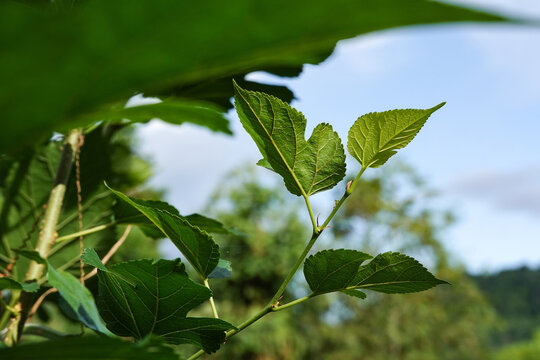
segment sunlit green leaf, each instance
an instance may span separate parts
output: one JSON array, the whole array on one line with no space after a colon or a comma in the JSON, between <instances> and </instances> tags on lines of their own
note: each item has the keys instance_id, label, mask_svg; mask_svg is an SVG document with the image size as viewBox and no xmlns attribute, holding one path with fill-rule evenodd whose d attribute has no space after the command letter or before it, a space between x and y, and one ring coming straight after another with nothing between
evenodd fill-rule
<instances>
[{"instance_id":1,"label":"sunlit green leaf","mask_svg":"<svg viewBox=\"0 0 540 360\"><path fill-rule=\"evenodd\" d=\"M108 267L108 271L98 270L99 284L99 303L100 311L110 330L119 336L129 336L139 339L151 334L158 335L173 344L189 343L201 347L207 352L212 352L217 350L225 338L225 331L234 328L231 324L219 319L211 318L193 318L187 317L187 313L195 307L208 300L211 296L211 291L203 285L197 284L190 280L187 275L183 264L179 261L159 260L155 262L151 260L138 260L113 265Z\"/></svg>"},{"instance_id":2,"label":"sunlit green leaf","mask_svg":"<svg viewBox=\"0 0 540 360\"><path fill-rule=\"evenodd\" d=\"M400 149L410 143L423 126L432 113L442 107L446 103L442 103L432 108L425 110L415 109L395 110L378 113L370 113L359 117L350 129L348 137L348 150L350 154L360 162L363 168L374 167L378 167L382 165Z\"/></svg>"},{"instance_id":3,"label":"sunlit green leaf","mask_svg":"<svg viewBox=\"0 0 540 360\"><path fill-rule=\"evenodd\" d=\"M256 143L264 159L263 166L271 169L282 176L288 190L295 195L303 195L308 196L334 187L345 176L345 156L343 146L339 137L329 124L320 124L316 126L309 140L305 141L306 120L302 114L284 102L270 95L245 90L235 85L236 92L235 101L236 110L244 127Z\"/></svg>"},{"instance_id":4,"label":"sunlit green leaf","mask_svg":"<svg viewBox=\"0 0 540 360\"><path fill-rule=\"evenodd\" d=\"M186 220L176 213L169 212L163 202L158 202L146 201L129 197L117 191L110 189L120 199L128 204L145 216L172 241L200 275L205 279L213 271L217 264L220 256L219 247L207 233L192 225Z\"/></svg>"}]
</instances>

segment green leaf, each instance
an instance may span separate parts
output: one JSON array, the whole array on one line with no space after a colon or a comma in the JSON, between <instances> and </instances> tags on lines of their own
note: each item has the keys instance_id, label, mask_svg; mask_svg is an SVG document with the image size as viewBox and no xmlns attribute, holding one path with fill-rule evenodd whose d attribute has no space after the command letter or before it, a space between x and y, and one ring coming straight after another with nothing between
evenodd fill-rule
<instances>
[{"instance_id":1,"label":"green leaf","mask_svg":"<svg viewBox=\"0 0 540 360\"><path fill-rule=\"evenodd\" d=\"M220 221L195 213L194 214L188 215L184 217L190 224L210 233L221 234L234 234L234 232L226 228Z\"/></svg>"},{"instance_id":2,"label":"green leaf","mask_svg":"<svg viewBox=\"0 0 540 360\"><path fill-rule=\"evenodd\" d=\"M35 282L31 283L21 282L15 280L7 277L1 277L0 280L0 291L4 290L5 289L11 289L22 290L26 292L35 292L39 289L39 285Z\"/></svg>"},{"instance_id":3,"label":"green leaf","mask_svg":"<svg viewBox=\"0 0 540 360\"><path fill-rule=\"evenodd\" d=\"M417 109L395 110L378 113L370 113L359 117L350 129L348 137L348 150L351 155L360 162L363 168L373 167L375 168L382 165L400 149L410 143L423 126L431 114L446 104L444 102L434 107L426 110Z\"/></svg>"},{"instance_id":4,"label":"green leaf","mask_svg":"<svg viewBox=\"0 0 540 360\"><path fill-rule=\"evenodd\" d=\"M416 260L406 255L395 252L387 252L377 256L368 264L361 267L354 279L350 282L348 287L359 289L368 289L385 293L406 293L423 291L431 288L437 285L449 283L438 279L434 276Z\"/></svg>"},{"instance_id":5,"label":"green leaf","mask_svg":"<svg viewBox=\"0 0 540 360\"><path fill-rule=\"evenodd\" d=\"M196 213L186 216L182 216L176 208L165 202L152 200L146 200L147 204L152 207L161 209L187 220L190 224L209 233L224 234L234 234L235 232L227 228L219 221ZM121 201L116 204L114 209L115 213L115 220L117 223L128 224L133 224L141 227L146 234L154 238L163 236L163 233L156 227L152 221L135 208L123 201ZM158 234L155 233L157 230Z\"/></svg>"},{"instance_id":6,"label":"green leaf","mask_svg":"<svg viewBox=\"0 0 540 360\"><path fill-rule=\"evenodd\" d=\"M317 253L307 258L304 267L304 275L313 293L318 294L342 290L346 288L351 280L357 274L359 266L366 260L371 258L371 256L362 252L351 250L340 249L338 250L325 250Z\"/></svg>"},{"instance_id":7,"label":"green leaf","mask_svg":"<svg viewBox=\"0 0 540 360\"><path fill-rule=\"evenodd\" d=\"M67 12L41 11L9 1L0 2L0 47L3 51L0 68L9 70L0 74L0 101L3 111L3 128L0 134L0 153L34 143L40 138L49 137L52 131L79 126L79 115L94 112L105 104L121 101L138 92L145 93L178 85L187 88L208 81L256 70L300 66L306 63L317 63L325 59L339 40L374 31L416 24L463 21L502 21L501 17L427 0L341 0L337 2L322 2L313 7L313 2L305 0L294 1L277 0L270 3L245 0L213 3L170 0L140 0L136 2L129 0L92 0ZM248 13L250 22L245 21Z\"/></svg>"},{"instance_id":8,"label":"green leaf","mask_svg":"<svg viewBox=\"0 0 540 360\"><path fill-rule=\"evenodd\" d=\"M204 286L193 282L188 277L183 264L178 259L174 261L162 260L155 262L151 260L142 260L120 263L109 267L107 272L98 270L99 284L99 303L100 311L110 330L120 336L131 336L137 339L141 339L150 334L159 335L168 342L174 344L189 343L200 347L207 352L213 352L217 350L225 338L225 331L234 328L231 324L219 319L209 318L188 318L187 313L195 307L208 300L212 294L210 290ZM125 282L127 278L131 283Z\"/></svg>"},{"instance_id":9,"label":"green leaf","mask_svg":"<svg viewBox=\"0 0 540 360\"><path fill-rule=\"evenodd\" d=\"M0 349L0 358L7 359L33 360L37 358L41 360L145 360L149 359L156 360L177 360L180 358L171 347L156 339L146 339L140 342L134 344L130 342L119 339L106 337L88 336L81 337L79 336L72 337L73 336L51 341L46 341L34 343L24 343L16 347Z\"/></svg>"},{"instance_id":10,"label":"green leaf","mask_svg":"<svg viewBox=\"0 0 540 360\"><path fill-rule=\"evenodd\" d=\"M102 271L103 271L107 272L108 270L102 262L98 255L97 254L94 249L89 248L85 248L81 257L84 263L93 266Z\"/></svg>"},{"instance_id":11,"label":"green leaf","mask_svg":"<svg viewBox=\"0 0 540 360\"><path fill-rule=\"evenodd\" d=\"M389 252L378 255L366 265L360 265L372 256L353 250L338 249L340 250L325 250L317 253L307 258L304 267L304 275L314 295L337 291L341 291L348 295L364 299L366 295L357 289L367 289L385 293L403 293L423 291L440 284L448 283L436 278L416 260L406 255L394 252Z\"/></svg>"},{"instance_id":12,"label":"green leaf","mask_svg":"<svg viewBox=\"0 0 540 360\"><path fill-rule=\"evenodd\" d=\"M107 329L100 317L93 297L89 290L83 285L71 274L64 271L56 270L49 264L48 269L47 278L50 285L56 288L61 296L69 306L73 312L75 319L79 320L90 328L105 334L111 334Z\"/></svg>"},{"instance_id":13,"label":"green leaf","mask_svg":"<svg viewBox=\"0 0 540 360\"><path fill-rule=\"evenodd\" d=\"M26 258L34 261L37 263L47 265L47 260L44 259L37 251L29 250L12 249L12 251Z\"/></svg>"},{"instance_id":14,"label":"green leaf","mask_svg":"<svg viewBox=\"0 0 540 360\"><path fill-rule=\"evenodd\" d=\"M235 84L235 106L243 126L255 142L264 158L263 166L270 168L283 177L287 189L293 194L307 196L332 188L345 176L345 156L343 146L339 137L329 124L320 124L316 126L309 140L305 141L306 120L302 114L287 104L277 98L266 94L244 90Z\"/></svg>"},{"instance_id":15,"label":"green leaf","mask_svg":"<svg viewBox=\"0 0 540 360\"><path fill-rule=\"evenodd\" d=\"M208 277L209 278L227 278L231 277L232 273L232 269L230 261L226 260L220 259L217 266L216 267L213 271Z\"/></svg>"},{"instance_id":16,"label":"green leaf","mask_svg":"<svg viewBox=\"0 0 540 360\"><path fill-rule=\"evenodd\" d=\"M357 290L341 290L341 292L349 296L355 297L357 298L364 299L366 298L366 294L364 292Z\"/></svg>"},{"instance_id":17,"label":"green leaf","mask_svg":"<svg viewBox=\"0 0 540 360\"><path fill-rule=\"evenodd\" d=\"M185 99L181 99L169 98L159 103L142 105L130 107L117 106L102 110L95 113L84 115L85 122L89 123L101 120L106 121L118 122L122 120L127 119L133 122L140 122L144 123L157 118L169 123L178 125L186 122L207 127L211 130L228 134L233 134L229 128L229 123L227 119L224 115L224 109L208 102Z\"/></svg>"},{"instance_id":18,"label":"green leaf","mask_svg":"<svg viewBox=\"0 0 540 360\"><path fill-rule=\"evenodd\" d=\"M146 217L166 236L172 241L195 269L203 278L207 278L217 265L220 256L219 247L207 233L192 225L185 219L178 215L178 213L173 213L166 210L163 202L150 202L129 197L111 188L109 188L116 196L126 203L130 205Z\"/></svg>"}]
</instances>

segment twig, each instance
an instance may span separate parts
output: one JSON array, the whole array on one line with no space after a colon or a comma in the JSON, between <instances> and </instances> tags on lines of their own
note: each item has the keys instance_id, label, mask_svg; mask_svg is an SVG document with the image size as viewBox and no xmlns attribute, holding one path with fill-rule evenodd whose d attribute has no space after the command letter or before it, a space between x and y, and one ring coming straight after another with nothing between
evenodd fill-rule
<instances>
[{"instance_id":1,"label":"twig","mask_svg":"<svg viewBox=\"0 0 540 360\"><path fill-rule=\"evenodd\" d=\"M132 225L128 225L122 235L117 242L116 242L102 259L103 264L106 264L114 254L126 240L132 228ZM41 295L33 305L29 313L28 318L31 318L35 314L42 303L47 296L58 291L56 288L50 288ZM84 276L85 281L89 279L97 274L97 268L96 268Z\"/></svg>"}]
</instances>

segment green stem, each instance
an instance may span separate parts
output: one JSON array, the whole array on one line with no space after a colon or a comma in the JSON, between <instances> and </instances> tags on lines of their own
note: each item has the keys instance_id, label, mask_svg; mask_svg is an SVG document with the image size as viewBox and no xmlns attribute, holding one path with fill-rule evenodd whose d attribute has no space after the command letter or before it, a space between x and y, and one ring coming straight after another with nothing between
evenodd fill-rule
<instances>
[{"instance_id":1,"label":"green stem","mask_svg":"<svg viewBox=\"0 0 540 360\"><path fill-rule=\"evenodd\" d=\"M13 290L12 293L12 297L9 304L5 304L3 300L2 299L2 304L6 309L3 314L0 320L0 330L5 328L6 327L9 320L9 319L13 313L10 309L13 309L18 300L18 296L14 296L17 292L21 292L18 290Z\"/></svg>"},{"instance_id":2,"label":"green stem","mask_svg":"<svg viewBox=\"0 0 540 360\"><path fill-rule=\"evenodd\" d=\"M56 228L61 211L68 180L75 153L77 151L81 130L77 129L70 132L67 137L58 168L55 183L49 197L43 223L43 227L40 232L35 249L45 260L47 258L56 238ZM26 276L27 281L38 279L41 275L44 269L44 265L32 261L29 266Z\"/></svg>"},{"instance_id":3,"label":"green stem","mask_svg":"<svg viewBox=\"0 0 540 360\"><path fill-rule=\"evenodd\" d=\"M68 181L75 154L78 149L80 137L82 133L81 129L76 129L69 132L66 139L59 164L57 169L56 178L49 196L46 210L44 215L43 224L39 234L35 249L43 259L47 258L56 238L56 228L61 211ZM6 337L7 341L12 345L17 342L22 332L22 328L26 320L27 314L33 298L33 294L24 292L14 292L12 294L12 302L19 304L21 311L20 315L16 319L16 323L9 328ZM25 278L26 281L38 280L41 276L45 266L31 260ZM0 325L6 322L1 319Z\"/></svg>"},{"instance_id":4,"label":"green stem","mask_svg":"<svg viewBox=\"0 0 540 360\"><path fill-rule=\"evenodd\" d=\"M213 296L212 295L209 299L209 301L212 311L214 318L219 318L218 311L217 313L217 308L215 304ZM204 284L210 291L211 289L209 285L208 279L203 279Z\"/></svg>"},{"instance_id":5,"label":"green stem","mask_svg":"<svg viewBox=\"0 0 540 360\"><path fill-rule=\"evenodd\" d=\"M118 223L114 222L111 222L111 223L100 225L90 228L74 233L73 233L59 237L56 239L56 243L62 243L66 241L73 240L79 238L80 236L84 236L92 234L106 229L116 225ZM51 249L51 254L55 252L54 249L52 251Z\"/></svg>"},{"instance_id":6,"label":"green stem","mask_svg":"<svg viewBox=\"0 0 540 360\"><path fill-rule=\"evenodd\" d=\"M237 334L258 320L272 311L272 306L267 306L240 325L235 329L228 331L226 334L225 340ZM205 354L204 350L200 350L186 360L192 360L196 359Z\"/></svg>"},{"instance_id":7,"label":"green stem","mask_svg":"<svg viewBox=\"0 0 540 360\"><path fill-rule=\"evenodd\" d=\"M8 324L10 318L12 314L10 311L5 311L0 319L0 330L5 328ZM8 306L11 308L15 306L19 299L21 290L12 290L11 293L11 298L10 302ZM6 340L8 338L7 334L6 336Z\"/></svg>"},{"instance_id":8,"label":"green stem","mask_svg":"<svg viewBox=\"0 0 540 360\"><path fill-rule=\"evenodd\" d=\"M305 258L315 243L319 236L320 232L316 233L313 233L311 238L309 242L296 262L292 269L291 269L272 299L270 301L268 305L272 306L277 303L283 294L287 286L293 277L296 273L298 269L302 264Z\"/></svg>"},{"instance_id":9,"label":"green stem","mask_svg":"<svg viewBox=\"0 0 540 360\"><path fill-rule=\"evenodd\" d=\"M3 262L9 263L11 262L11 258L0 253L0 260L5 261Z\"/></svg>"},{"instance_id":10,"label":"green stem","mask_svg":"<svg viewBox=\"0 0 540 360\"><path fill-rule=\"evenodd\" d=\"M312 294L290 302L286 304L280 306L274 307L272 309L273 312L280 311L288 308L306 301L315 296L313 293Z\"/></svg>"},{"instance_id":11,"label":"green stem","mask_svg":"<svg viewBox=\"0 0 540 360\"><path fill-rule=\"evenodd\" d=\"M313 212L312 209L308 196L303 196L309 213L313 228L313 232L317 232L318 225Z\"/></svg>"},{"instance_id":12,"label":"green stem","mask_svg":"<svg viewBox=\"0 0 540 360\"><path fill-rule=\"evenodd\" d=\"M348 185L342 197L334 207L332 211L321 226L317 226L308 198L304 196L314 229L310 240L292 268L271 300L264 308L237 327L237 329L231 330L226 333L226 339L230 338L271 312L280 311L306 301L315 296L313 293L309 295L280 306L279 301L288 285L294 276L318 238L338 211L345 201L350 195L359 179L367 168L362 168L352 183ZM204 350L200 350L186 360L194 360L205 354Z\"/></svg>"}]
</instances>

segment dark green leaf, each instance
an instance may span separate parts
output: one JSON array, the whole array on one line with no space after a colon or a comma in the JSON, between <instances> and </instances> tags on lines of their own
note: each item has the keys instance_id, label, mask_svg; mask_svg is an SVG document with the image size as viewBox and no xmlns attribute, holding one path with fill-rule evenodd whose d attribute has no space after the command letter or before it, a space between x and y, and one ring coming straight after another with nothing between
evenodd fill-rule
<instances>
[{"instance_id":1,"label":"dark green leaf","mask_svg":"<svg viewBox=\"0 0 540 360\"><path fill-rule=\"evenodd\" d=\"M233 234L232 231L224 227L222 223L217 220L195 213L194 214L188 215L184 217L191 225L198 227L202 230L210 233L221 234Z\"/></svg>"},{"instance_id":2,"label":"dark green leaf","mask_svg":"<svg viewBox=\"0 0 540 360\"><path fill-rule=\"evenodd\" d=\"M6 289L11 289L22 290L28 292L35 292L39 289L39 285L36 283L30 283L20 282L10 278L6 277L1 277L0 280L0 291Z\"/></svg>"},{"instance_id":3,"label":"dark green leaf","mask_svg":"<svg viewBox=\"0 0 540 360\"><path fill-rule=\"evenodd\" d=\"M138 343L133 344L127 341L113 338L92 336L87 336L83 337L67 337L57 340L22 344L16 347L0 349L0 358L5 359L34 360L39 358L41 360L146 360L150 359L155 360L179 360L180 358L171 347L164 344L160 341L156 339L146 339Z\"/></svg>"},{"instance_id":4,"label":"dark green leaf","mask_svg":"<svg viewBox=\"0 0 540 360\"><path fill-rule=\"evenodd\" d=\"M219 248L210 235L191 224L176 213L172 213L164 209L164 202L149 202L129 197L117 191L110 189L120 199L130 205L144 215L172 241L191 264L200 275L205 279L211 273L216 266L220 257Z\"/></svg>"},{"instance_id":5,"label":"dark green leaf","mask_svg":"<svg viewBox=\"0 0 540 360\"><path fill-rule=\"evenodd\" d=\"M86 325L90 328L106 334L110 334L100 317L93 297L89 290L85 286L81 284L77 278L67 272L56 270L51 266L49 264L47 277L50 285L57 288L59 293L65 301L70 307L77 319Z\"/></svg>"},{"instance_id":6,"label":"dark green leaf","mask_svg":"<svg viewBox=\"0 0 540 360\"><path fill-rule=\"evenodd\" d=\"M350 129L348 137L348 150L350 154L360 162L363 168L373 167L375 168L382 165L400 149L410 143L423 126L432 113L442 107L446 103L442 103L432 108L425 110L417 109L395 110L378 113L370 113L359 117Z\"/></svg>"},{"instance_id":7,"label":"dark green leaf","mask_svg":"<svg viewBox=\"0 0 540 360\"><path fill-rule=\"evenodd\" d=\"M17 254L35 262L41 264L48 265L47 262L37 251L29 250L12 249L13 252L17 253Z\"/></svg>"},{"instance_id":8,"label":"dark green leaf","mask_svg":"<svg viewBox=\"0 0 540 360\"><path fill-rule=\"evenodd\" d=\"M235 101L235 106L243 126L256 143L265 160L262 165L271 169L282 176L288 190L295 195L308 196L334 187L345 176L345 156L343 146L339 137L329 124L320 124L316 126L310 139L306 141L305 137L306 120L302 114L284 102L270 95L245 90L235 85L236 92Z\"/></svg>"},{"instance_id":9,"label":"dark green leaf","mask_svg":"<svg viewBox=\"0 0 540 360\"><path fill-rule=\"evenodd\" d=\"M360 267L358 273L355 277L349 284L348 288L367 289L385 293L406 293L423 291L441 284L447 284L447 282L438 279L434 276L416 260L406 255L395 252L387 252L377 256L367 265Z\"/></svg>"},{"instance_id":10,"label":"dark green leaf","mask_svg":"<svg viewBox=\"0 0 540 360\"><path fill-rule=\"evenodd\" d=\"M9 1L0 2L0 47L3 51L0 68L5 69L0 76L0 102L3 112L3 128L0 134L0 153L29 144L48 136L52 131L75 127L82 114L93 113L105 104L122 101L135 93L169 88L175 84L185 86L257 69L294 68L306 63L317 63L324 59L338 40L378 30L417 24L462 21L501 21L498 17L428 0L344 0L318 3L316 7L308 0L267 2L240 0L232 3L220 2L210 4L206 2L132 0L92 0L69 12L41 11Z\"/></svg>"},{"instance_id":11,"label":"dark green leaf","mask_svg":"<svg viewBox=\"0 0 540 360\"><path fill-rule=\"evenodd\" d=\"M423 291L440 284L446 284L446 282L436 278L416 260L403 254L392 252L382 253L365 265L360 264L372 256L357 251L340 249L338 250L327 250L316 253L307 259L304 266L305 277L314 295L336 291L340 291L355 297L365 298L365 294L357 289L367 289L385 293L403 293Z\"/></svg>"},{"instance_id":12,"label":"dark green leaf","mask_svg":"<svg viewBox=\"0 0 540 360\"><path fill-rule=\"evenodd\" d=\"M359 290L341 290L341 292L347 295L358 298L363 299L367 298L366 297L366 294L363 292Z\"/></svg>"},{"instance_id":13,"label":"dark green leaf","mask_svg":"<svg viewBox=\"0 0 540 360\"><path fill-rule=\"evenodd\" d=\"M132 122L140 122L144 123L157 118L169 123L178 125L186 122L207 127L211 130L228 134L232 134L229 128L229 123L224 114L224 110L210 103L199 101L183 99L176 99L170 98L159 103L127 107L119 106L113 107L90 114L84 115L85 123L91 123L99 120L117 122L126 119Z\"/></svg>"},{"instance_id":14,"label":"dark green leaf","mask_svg":"<svg viewBox=\"0 0 540 360\"><path fill-rule=\"evenodd\" d=\"M372 257L362 252L351 250L340 249L338 250L325 250L317 253L306 259L304 267L304 275L313 293L318 294L341 290L346 288L351 280L355 277L362 262Z\"/></svg>"},{"instance_id":15,"label":"dark green leaf","mask_svg":"<svg viewBox=\"0 0 540 360\"><path fill-rule=\"evenodd\" d=\"M155 262L151 260L138 260L129 262L120 263L109 267L107 272L98 270L99 284L99 302L100 312L105 320L108 328L116 334L122 336L131 336L139 339L151 334L159 335L169 342L175 344L190 343L202 348L207 352L212 352L217 350L225 338L225 331L234 327L223 320L211 318L190 318L186 317L189 311L207 300L211 297L211 291L203 285L197 284L190 280L187 275L183 264L179 261L159 260Z\"/></svg>"},{"instance_id":16,"label":"dark green leaf","mask_svg":"<svg viewBox=\"0 0 540 360\"><path fill-rule=\"evenodd\" d=\"M232 269L230 261L226 260L220 259L217 266L216 267L213 271L208 277L209 278L227 278L231 277L232 273Z\"/></svg>"}]
</instances>

